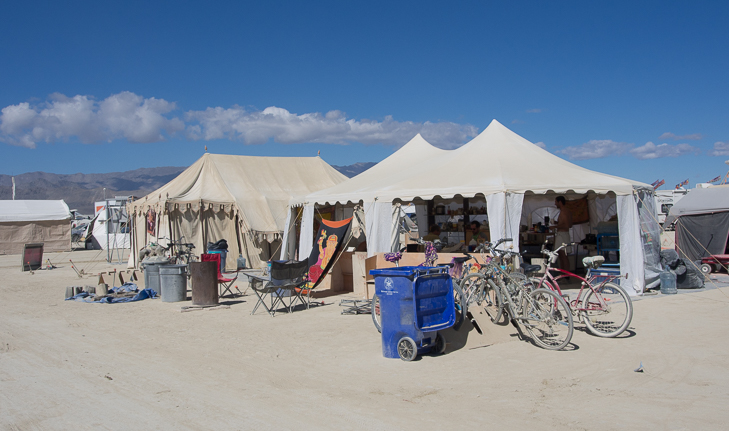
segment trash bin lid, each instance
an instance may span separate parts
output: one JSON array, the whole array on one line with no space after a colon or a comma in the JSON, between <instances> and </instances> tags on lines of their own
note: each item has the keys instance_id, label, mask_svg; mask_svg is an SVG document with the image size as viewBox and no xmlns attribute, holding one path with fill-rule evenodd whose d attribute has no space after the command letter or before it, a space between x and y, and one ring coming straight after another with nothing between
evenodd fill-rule
<instances>
[{"instance_id":1,"label":"trash bin lid","mask_svg":"<svg viewBox=\"0 0 729 431\"><path fill-rule=\"evenodd\" d=\"M419 274L426 273L444 272L444 269L440 267L409 266L403 267L396 267L370 270L370 275L376 276L401 277L406 277L411 278ZM445 267L446 271L449 268Z\"/></svg>"}]
</instances>

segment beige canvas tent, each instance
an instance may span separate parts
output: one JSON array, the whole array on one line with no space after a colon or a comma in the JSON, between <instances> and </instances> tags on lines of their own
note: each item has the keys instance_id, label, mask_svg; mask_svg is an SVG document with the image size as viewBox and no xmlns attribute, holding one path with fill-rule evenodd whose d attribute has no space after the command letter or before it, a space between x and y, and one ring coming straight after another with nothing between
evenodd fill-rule
<instances>
[{"instance_id":1,"label":"beige canvas tent","mask_svg":"<svg viewBox=\"0 0 729 431\"><path fill-rule=\"evenodd\" d=\"M249 266L258 267L261 261L277 255L290 200L338 184L347 178L318 157L261 157L212 154L207 153L168 184L144 197L129 204L128 211L132 225L132 247L130 263L137 265L139 249L152 242L166 244L165 238L194 243L196 254L205 252L206 243L226 239L229 247L227 269L235 269L235 260L239 254L246 258Z\"/></svg>"},{"instance_id":2,"label":"beige canvas tent","mask_svg":"<svg viewBox=\"0 0 729 431\"><path fill-rule=\"evenodd\" d=\"M22 254L24 244L31 243L44 243L44 251L48 252L71 251L71 214L67 205L63 200L2 200L0 204L0 254Z\"/></svg>"}]
</instances>

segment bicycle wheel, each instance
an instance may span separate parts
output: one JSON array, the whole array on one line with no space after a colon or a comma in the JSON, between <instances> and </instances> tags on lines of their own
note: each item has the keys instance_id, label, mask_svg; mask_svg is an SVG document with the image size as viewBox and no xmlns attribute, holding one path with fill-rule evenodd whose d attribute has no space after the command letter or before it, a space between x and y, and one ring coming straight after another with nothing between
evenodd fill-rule
<instances>
[{"instance_id":1,"label":"bicycle wheel","mask_svg":"<svg viewBox=\"0 0 729 431\"><path fill-rule=\"evenodd\" d=\"M373 322L377 330L381 333L381 323L380 308L379 299L377 295L373 295L371 302L371 314Z\"/></svg>"},{"instance_id":2,"label":"bicycle wheel","mask_svg":"<svg viewBox=\"0 0 729 431\"><path fill-rule=\"evenodd\" d=\"M503 300L501 290L491 279L488 279L484 289L483 297L481 305L493 323L498 323L502 317L503 311Z\"/></svg>"},{"instance_id":3,"label":"bicycle wheel","mask_svg":"<svg viewBox=\"0 0 729 431\"><path fill-rule=\"evenodd\" d=\"M466 300L467 307L475 304L480 304L481 300L482 302L484 287L486 283L486 279L484 275L479 273L474 273L468 275L461 280L460 286Z\"/></svg>"},{"instance_id":4,"label":"bicycle wheel","mask_svg":"<svg viewBox=\"0 0 729 431\"><path fill-rule=\"evenodd\" d=\"M535 290L539 288L545 288L556 292L556 290L552 284L547 280L545 278L544 282L542 278L529 277L528 281L531 285L531 290Z\"/></svg>"},{"instance_id":5,"label":"bicycle wheel","mask_svg":"<svg viewBox=\"0 0 729 431\"><path fill-rule=\"evenodd\" d=\"M553 291L546 289L537 289L524 297L521 320L523 325L531 336L534 343L548 350L559 350L564 348L571 340L573 333L573 323L572 314L566 302Z\"/></svg>"},{"instance_id":6,"label":"bicycle wheel","mask_svg":"<svg viewBox=\"0 0 729 431\"><path fill-rule=\"evenodd\" d=\"M591 333L597 336L606 338L615 337L626 330L632 319L633 309L631 300L629 296L622 287L612 282L608 282L597 287L595 291L589 290L582 303L583 308L582 313L583 321ZM605 302L601 304L600 298Z\"/></svg>"},{"instance_id":7,"label":"bicycle wheel","mask_svg":"<svg viewBox=\"0 0 729 431\"><path fill-rule=\"evenodd\" d=\"M459 330L465 318L467 311L467 305L466 298L458 283L452 283L453 285L455 311L455 322L453 326L454 330Z\"/></svg>"}]
</instances>

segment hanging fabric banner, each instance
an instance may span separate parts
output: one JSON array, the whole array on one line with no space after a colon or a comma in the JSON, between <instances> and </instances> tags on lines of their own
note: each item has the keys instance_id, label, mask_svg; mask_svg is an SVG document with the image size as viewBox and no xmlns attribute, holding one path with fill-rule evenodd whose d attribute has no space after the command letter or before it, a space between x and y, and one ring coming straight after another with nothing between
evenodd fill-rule
<instances>
[{"instance_id":1,"label":"hanging fabric banner","mask_svg":"<svg viewBox=\"0 0 729 431\"><path fill-rule=\"evenodd\" d=\"M156 214L155 210L150 208L147 213L146 220L146 229L147 233L151 235L155 235L156 231Z\"/></svg>"},{"instance_id":2,"label":"hanging fabric banner","mask_svg":"<svg viewBox=\"0 0 729 431\"><path fill-rule=\"evenodd\" d=\"M347 239L352 219L351 217L342 221L330 221L323 218L316 239L316 243L312 250L308 260L309 267L307 288L314 288L319 284L334 263L341 252Z\"/></svg>"}]
</instances>

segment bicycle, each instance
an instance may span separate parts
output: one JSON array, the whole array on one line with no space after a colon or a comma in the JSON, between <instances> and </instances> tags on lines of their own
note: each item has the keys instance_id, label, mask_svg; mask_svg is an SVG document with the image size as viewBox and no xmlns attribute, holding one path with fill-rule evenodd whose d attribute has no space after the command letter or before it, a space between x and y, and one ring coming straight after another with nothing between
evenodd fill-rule
<instances>
[{"instance_id":1,"label":"bicycle","mask_svg":"<svg viewBox=\"0 0 729 431\"><path fill-rule=\"evenodd\" d=\"M460 287L459 279L453 280L454 302L456 309L456 321L453 326L454 330L459 330L467 313L467 308L464 295ZM420 266L448 266L452 269L448 272L453 276L455 274L453 270L456 265L455 263L436 265L437 259L437 243L426 241L418 238L413 240L417 243L425 246L426 261ZM378 295L374 294L371 301L371 314L374 326L381 333L380 311ZM401 252L385 253L385 260L394 263L397 268L402 257Z\"/></svg>"},{"instance_id":2,"label":"bicycle","mask_svg":"<svg viewBox=\"0 0 729 431\"><path fill-rule=\"evenodd\" d=\"M198 258L193 252L195 245L191 243L182 243L183 235L178 242L172 241L170 242L168 247L172 250L170 251L171 257L171 262L175 262L179 264L188 264L191 262L196 262Z\"/></svg>"},{"instance_id":3,"label":"bicycle","mask_svg":"<svg viewBox=\"0 0 729 431\"><path fill-rule=\"evenodd\" d=\"M563 269L551 267L557 260L559 251L568 246L575 245L576 243L562 245L554 251L541 250L548 257L545 273L541 278L529 278L535 288L548 288L567 300L572 315L582 320L592 334L601 337L610 338L618 336L627 329L632 319L633 312L632 301L624 289L612 281L621 278L621 276L609 276L598 284L597 277L592 275L592 270L600 267L605 260L603 256L585 257L582 262L588 270L585 278ZM581 281L580 290L575 299L570 300L568 295L563 294L558 281L570 277L574 277ZM556 276L552 272L562 273Z\"/></svg>"},{"instance_id":4,"label":"bicycle","mask_svg":"<svg viewBox=\"0 0 729 431\"><path fill-rule=\"evenodd\" d=\"M570 308L564 299L551 290L543 288L534 289L530 282L522 276L516 276L516 272L508 272L509 265L501 265L518 255L514 252L497 250L498 245L512 239L502 239L493 245L485 243L480 251L493 255L491 259L484 259L483 273L473 274L473 291L469 293L469 297L473 296L475 302L482 307L493 323L498 323L504 315L520 333L519 323L525 328L535 344L549 350L561 350L569 344L573 335L574 325Z\"/></svg>"},{"instance_id":5,"label":"bicycle","mask_svg":"<svg viewBox=\"0 0 729 431\"><path fill-rule=\"evenodd\" d=\"M501 250L497 246L512 239L506 238L492 244L487 242L479 245L473 252L480 252L481 261L467 253L463 253L474 260L461 279L461 288L466 298L467 307L475 306L490 308L490 316L495 316L496 321L500 320L501 314L497 308L495 294L486 281L494 272L493 267L489 266L492 261L500 267L503 274L507 274L514 283L519 284L529 283L529 281L525 274L514 270L519 266L515 260L519 253Z\"/></svg>"}]
</instances>

